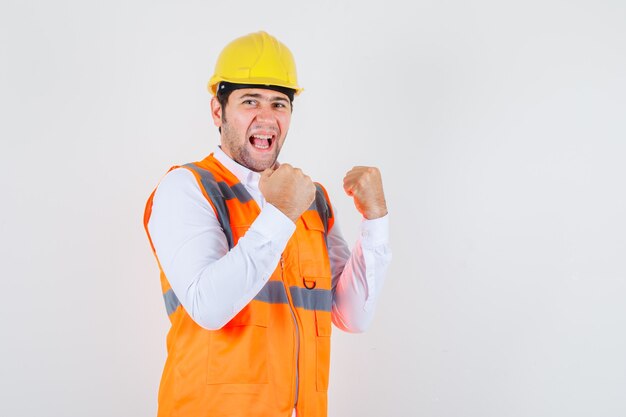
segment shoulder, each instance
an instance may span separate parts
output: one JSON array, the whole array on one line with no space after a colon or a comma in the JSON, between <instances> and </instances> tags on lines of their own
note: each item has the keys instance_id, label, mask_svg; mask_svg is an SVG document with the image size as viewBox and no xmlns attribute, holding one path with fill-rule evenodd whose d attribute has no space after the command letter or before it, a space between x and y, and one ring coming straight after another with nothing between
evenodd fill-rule
<instances>
[{"instance_id":1,"label":"shoulder","mask_svg":"<svg viewBox=\"0 0 626 417\"><path fill-rule=\"evenodd\" d=\"M321 204L325 205L330 206L330 199L327 191L324 186L320 183L318 182L314 182L314 183L316 187L316 200L317 204Z\"/></svg>"},{"instance_id":2,"label":"shoulder","mask_svg":"<svg viewBox=\"0 0 626 417\"><path fill-rule=\"evenodd\" d=\"M325 233L327 233L333 228L334 222L334 215L332 206L330 202L330 199L326 190L320 183L316 182L315 181L316 191L315 199L312 205L315 209L319 215L321 219L324 224Z\"/></svg>"},{"instance_id":3,"label":"shoulder","mask_svg":"<svg viewBox=\"0 0 626 417\"><path fill-rule=\"evenodd\" d=\"M168 205L191 200L195 200L202 197L202 194L197 179L190 170L183 167L178 167L169 171L160 181L155 191L154 200L154 204L167 202Z\"/></svg>"}]
</instances>

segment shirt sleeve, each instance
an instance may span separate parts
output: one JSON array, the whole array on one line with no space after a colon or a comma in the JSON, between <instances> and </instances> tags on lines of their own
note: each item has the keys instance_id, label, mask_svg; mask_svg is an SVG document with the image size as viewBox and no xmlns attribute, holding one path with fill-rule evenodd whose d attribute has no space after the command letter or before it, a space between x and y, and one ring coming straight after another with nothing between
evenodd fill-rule
<instances>
[{"instance_id":1,"label":"shirt sleeve","mask_svg":"<svg viewBox=\"0 0 626 417\"><path fill-rule=\"evenodd\" d=\"M333 280L333 295L332 318L334 324L342 330L356 333L365 331L372 321L376 303L384 282L387 269L391 259L391 253L388 236L389 235L388 214L380 218L372 220L363 220L360 227L360 235L352 251L349 250L336 220L328 235L328 241L329 255Z\"/></svg>"},{"instance_id":2,"label":"shirt sleeve","mask_svg":"<svg viewBox=\"0 0 626 417\"><path fill-rule=\"evenodd\" d=\"M152 211L148 227L158 260L175 294L187 312L195 322L206 329L213 330L221 328L255 297L269 279L277 265L289 239L295 230L295 224L272 204L265 204L260 214L237 244L230 251L226 238L213 209L202 193L193 174L184 168L178 168L168 173L160 183L154 195Z\"/></svg>"}]
</instances>

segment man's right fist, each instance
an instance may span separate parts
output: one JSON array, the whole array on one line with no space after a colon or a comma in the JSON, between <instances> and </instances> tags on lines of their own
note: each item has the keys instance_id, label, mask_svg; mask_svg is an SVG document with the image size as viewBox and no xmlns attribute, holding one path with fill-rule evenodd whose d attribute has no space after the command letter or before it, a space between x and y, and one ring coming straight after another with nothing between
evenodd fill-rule
<instances>
[{"instance_id":1,"label":"man's right fist","mask_svg":"<svg viewBox=\"0 0 626 417\"><path fill-rule=\"evenodd\" d=\"M299 169L295 168L288 164L282 164L276 169L269 168L262 172L259 182L259 188L265 199L269 203L275 206L295 223L304 211L308 209L314 200L315 196L316 188L312 180Z\"/></svg>"}]
</instances>

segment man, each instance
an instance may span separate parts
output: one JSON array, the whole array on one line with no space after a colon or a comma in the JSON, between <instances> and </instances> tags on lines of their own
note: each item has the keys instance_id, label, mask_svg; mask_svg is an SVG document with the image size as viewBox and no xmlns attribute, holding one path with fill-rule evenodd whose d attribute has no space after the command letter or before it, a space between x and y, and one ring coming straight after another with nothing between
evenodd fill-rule
<instances>
[{"instance_id":1,"label":"man","mask_svg":"<svg viewBox=\"0 0 626 417\"><path fill-rule=\"evenodd\" d=\"M344 177L344 188L364 218L358 242L350 252L335 221L335 214L323 186L316 184L298 168L276 162L290 125L293 97L302 91L297 82L295 65L291 52L279 41L263 31L233 40L221 53L210 82L212 119L219 130L221 146L204 160L171 169L147 201L144 223L160 268L165 304L172 326L167 338L168 355L159 390L159 416L209 417L321 417L326 416L331 322L344 331L361 332L369 325L389 260L387 212L380 173L375 167L354 167Z\"/></svg>"}]
</instances>

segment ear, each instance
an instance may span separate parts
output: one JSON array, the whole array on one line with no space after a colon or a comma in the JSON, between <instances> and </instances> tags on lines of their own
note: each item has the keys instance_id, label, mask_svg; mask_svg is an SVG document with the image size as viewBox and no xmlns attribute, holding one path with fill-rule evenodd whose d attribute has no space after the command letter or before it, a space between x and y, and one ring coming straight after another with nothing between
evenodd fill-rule
<instances>
[{"instance_id":1,"label":"ear","mask_svg":"<svg viewBox=\"0 0 626 417\"><path fill-rule=\"evenodd\" d=\"M215 96L213 96L211 100L211 113L215 127L221 128L222 122L222 107L221 105Z\"/></svg>"}]
</instances>

